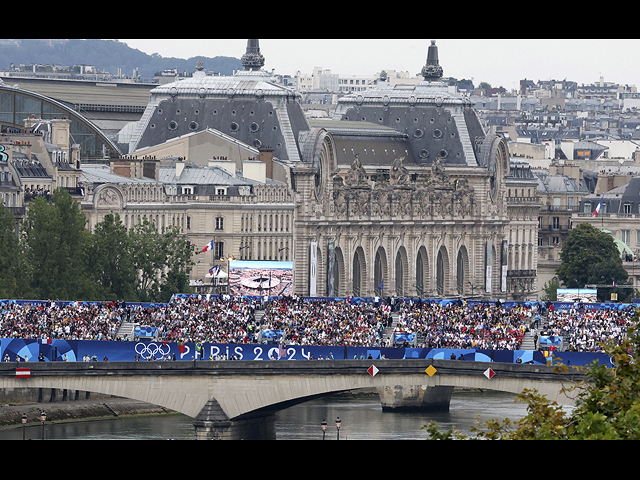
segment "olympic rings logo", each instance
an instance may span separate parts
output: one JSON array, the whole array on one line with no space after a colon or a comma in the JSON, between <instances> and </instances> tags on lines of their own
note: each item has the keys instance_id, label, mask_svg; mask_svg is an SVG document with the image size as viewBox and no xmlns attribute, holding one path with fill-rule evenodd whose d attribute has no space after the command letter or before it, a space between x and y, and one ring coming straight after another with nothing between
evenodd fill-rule
<instances>
[{"instance_id":1,"label":"olympic rings logo","mask_svg":"<svg viewBox=\"0 0 640 480\"><path fill-rule=\"evenodd\" d=\"M170 350L170 346L166 345L166 352L163 348L163 345L160 345L153 342L148 344L140 342L135 345L134 349L140 356L144 358L148 355L156 357L157 352L161 354L160 358L164 357L164 356L169 354Z\"/></svg>"}]
</instances>

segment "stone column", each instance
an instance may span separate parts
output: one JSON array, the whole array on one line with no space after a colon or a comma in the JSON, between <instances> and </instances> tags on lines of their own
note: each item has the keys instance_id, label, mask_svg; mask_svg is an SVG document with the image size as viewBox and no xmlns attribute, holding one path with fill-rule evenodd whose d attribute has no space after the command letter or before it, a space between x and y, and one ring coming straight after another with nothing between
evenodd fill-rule
<instances>
[{"instance_id":1,"label":"stone column","mask_svg":"<svg viewBox=\"0 0 640 480\"><path fill-rule=\"evenodd\" d=\"M377 388L379 394L383 411L398 411L419 410L442 411L448 411L454 386L429 386L419 385L409 386L397 385L392 387L391 386Z\"/></svg>"},{"instance_id":2,"label":"stone column","mask_svg":"<svg viewBox=\"0 0 640 480\"><path fill-rule=\"evenodd\" d=\"M195 419L193 423L195 431L195 439L201 440L275 440L275 414L267 414L233 421L229 419L215 399L210 399Z\"/></svg>"}]
</instances>

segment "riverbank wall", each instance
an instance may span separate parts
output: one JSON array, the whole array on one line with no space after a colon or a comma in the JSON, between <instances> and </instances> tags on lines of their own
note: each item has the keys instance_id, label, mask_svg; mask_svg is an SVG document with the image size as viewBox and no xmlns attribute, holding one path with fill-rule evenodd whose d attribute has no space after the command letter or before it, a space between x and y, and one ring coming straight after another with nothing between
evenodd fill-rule
<instances>
[{"instance_id":1,"label":"riverbank wall","mask_svg":"<svg viewBox=\"0 0 640 480\"><path fill-rule=\"evenodd\" d=\"M163 407L135 400L107 395L77 391L66 391L55 389L25 389L0 389L0 428L22 425L22 414L27 415L27 425L37 424L41 423L41 412L46 412L46 422L61 422L123 417L128 416L167 414L177 413Z\"/></svg>"}]
</instances>

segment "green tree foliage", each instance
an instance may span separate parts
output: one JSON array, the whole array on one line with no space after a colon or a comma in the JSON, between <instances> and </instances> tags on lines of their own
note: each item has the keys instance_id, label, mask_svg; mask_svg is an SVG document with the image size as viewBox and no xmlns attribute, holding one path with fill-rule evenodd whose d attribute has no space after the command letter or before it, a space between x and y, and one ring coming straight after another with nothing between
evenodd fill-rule
<instances>
[{"instance_id":1,"label":"green tree foliage","mask_svg":"<svg viewBox=\"0 0 640 480\"><path fill-rule=\"evenodd\" d=\"M57 189L49 202L45 197L36 197L29 202L27 214L21 225L20 235L16 234L14 215L0 204L0 298L17 298L65 300L110 300L168 302L174 293L189 293L188 270L193 264L193 248L176 226L160 231L147 220L127 231L118 214L107 214L96 226L93 233L86 228L86 218L79 205L65 189Z\"/></svg>"},{"instance_id":2,"label":"green tree foliage","mask_svg":"<svg viewBox=\"0 0 640 480\"><path fill-rule=\"evenodd\" d=\"M193 250L189 242L181 236L178 227L165 228L162 232L158 232L156 226L145 218L142 223L135 225L129 232L132 244L132 258L138 273L136 288L137 297L141 301L150 301L154 302L169 301L171 294L167 293L175 290L176 286L183 286L186 275L182 277L179 273L185 273L193 264L192 256Z\"/></svg>"},{"instance_id":3,"label":"green tree foliage","mask_svg":"<svg viewBox=\"0 0 640 480\"><path fill-rule=\"evenodd\" d=\"M544 294L540 300L547 301L557 301L557 289L560 287L558 279L554 277L554 278L545 283L543 288Z\"/></svg>"},{"instance_id":4,"label":"green tree foliage","mask_svg":"<svg viewBox=\"0 0 640 480\"><path fill-rule=\"evenodd\" d=\"M576 394L576 406L569 414L555 402L551 402L534 390L525 390L517 396L517 401L527 402L527 415L518 421L493 419L471 430L477 439L512 440L528 440L532 439L545 440L557 439L564 440L640 440L640 366L638 362L640 351L640 334L637 328L638 314L634 319L635 327L629 330L624 341L618 345L606 344L602 346L613 360L611 366L602 365L597 360L587 367L585 381L567 389ZM434 422L424 426L430 439L470 439L458 431L452 430L442 433ZM561 365L557 368L567 371L567 367Z\"/></svg>"},{"instance_id":5,"label":"green tree foliage","mask_svg":"<svg viewBox=\"0 0 640 480\"><path fill-rule=\"evenodd\" d=\"M19 240L15 218L12 212L0 201L0 298L19 298L28 283L24 261L24 255Z\"/></svg>"},{"instance_id":6,"label":"green tree foliage","mask_svg":"<svg viewBox=\"0 0 640 480\"><path fill-rule=\"evenodd\" d=\"M95 281L88 265L92 239L90 232L85 227L86 219L78 204L65 189L57 189L49 202L43 197L36 197L29 204L26 217L22 225L22 230L27 263L32 277L30 295L33 299L87 300L94 299L97 293Z\"/></svg>"},{"instance_id":7,"label":"green tree foliage","mask_svg":"<svg viewBox=\"0 0 640 480\"><path fill-rule=\"evenodd\" d=\"M612 236L596 228L592 225L584 223L574 227L562 247L560 254L562 261L561 265L557 268L556 273L560 281L568 288L582 288L589 284L612 284L615 280L615 284L624 284L627 280L628 274L622 265L621 256ZM598 294L605 299L611 291L604 290Z\"/></svg>"},{"instance_id":8,"label":"green tree foliage","mask_svg":"<svg viewBox=\"0 0 640 480\"><path fill-rule=\"evenodd\" d=\"M109 213L95 226L93 234L93 251L90 259L92 272L96 272L98 282L102 288L104 300L112 300L137 301L135 288L136 272L132 257L132 241L118 214Z\"/></svg>"}]
</instances>

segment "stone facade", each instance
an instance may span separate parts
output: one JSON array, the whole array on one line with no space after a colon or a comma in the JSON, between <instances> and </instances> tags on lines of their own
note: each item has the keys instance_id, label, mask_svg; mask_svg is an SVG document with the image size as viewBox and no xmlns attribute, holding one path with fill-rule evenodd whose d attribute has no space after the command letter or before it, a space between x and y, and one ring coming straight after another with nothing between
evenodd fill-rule
<instances>
[{"instance_id":1,"label":"stone facade","mask_svg":"<svg viewBox=\"0 0 640 480\"><path fill-rule=\"evenodd\" d=\"M228 258L293 261L293 293L306 296L420 296L433 298L534 299L537 293L537 231L540 200L535 193L537 182L527 167L511 164L506 140L493 131L485 132L469 98L451 91L440 79L442 73L435 43L430 44L422 80L409 89L391 85L382 77L375 88L342 97L332 120L307 120L300 104L300 94L270 81L269 74L259 69L262 59L256 40L249 40L245 69L231 77L206 77L200 65L192 78L154 88L146 112L133 130L130 155L112 161L110 166L82 165L83 196L78 197L92 229L109 212L119 213L127 229L147 218L159 228L177 225L193 244L197 261L189 276L202 293L215 293L206 272L218 262L226 272ZM217 245L213 252L199 253L213 238Z\"/></svg>"},{"instance_id":2,"label":"stone facade","mask_svg":"<svg viewBox=\"0 0 640 480\"><path fill-rule=\"evenodd\" d=\"M302 140L303 161L298 165L292 165L297 201L294 265L296 293L302 295L335 296L414 296L450 298L523 299L536 296L537 230L540 199L535 193L537 182L532 175L514 175L506 141L494 133L485 133L467 99L452 93L438 80L442 70L437 63L437 52L433 43L429 48L425 80L409 90L392 88L380 81L378 89L344 97L339 102L334 120L314 123ZM510 198L507 194L510 189L527 190L527 197Z\"/></svg>"}]
</instances>

